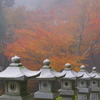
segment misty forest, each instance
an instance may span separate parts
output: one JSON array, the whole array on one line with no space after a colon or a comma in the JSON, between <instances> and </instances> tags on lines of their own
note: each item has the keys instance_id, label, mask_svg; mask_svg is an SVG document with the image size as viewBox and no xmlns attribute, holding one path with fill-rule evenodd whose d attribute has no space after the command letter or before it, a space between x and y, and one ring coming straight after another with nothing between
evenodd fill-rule
<instances>
[{"instance_id":1,"label":"misty forest","mask_svg":"<svg viewBox=\"0 0 100 100\"><path fill-rule=\"evenodd\" d=\"M0 0L0 71L2 71L6 68L8 67L11 62L10 58L16 55L20 57L21 57L21 61L25 67L26 67L31 70L39 70L43 65L43 60L47 58L52 62L51 65L55 70L60 71L65 68L65 63L71 63L73 69L77 72L80 70L80 66L83 64L86 66L88 71L91 71L91 68L95 66L100 72L100 17L100 0ZM33 89L30 84L36 84L30 81L29 84L29 91L33 91ZM4 92L0 88L0 93Z\"/></svg>"}]
</instances>

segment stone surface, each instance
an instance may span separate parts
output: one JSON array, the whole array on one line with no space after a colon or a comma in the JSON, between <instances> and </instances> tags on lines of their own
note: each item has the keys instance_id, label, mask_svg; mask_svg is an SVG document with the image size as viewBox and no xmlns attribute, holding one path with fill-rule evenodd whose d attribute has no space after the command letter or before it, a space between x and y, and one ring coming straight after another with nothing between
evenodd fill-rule
<instances>
[{"instance_id":1,"label":"stone surface","mask_svg":"<svg viewBox=\"0 0 100 100\"><path fill-rule=\"evenodd\" d=\"M87 88L88 87L87 84L88 86L88 81L86 80L78 80L77 82L77 86L80 88Z\"/></svg>"},{"instance_id":2,"label":"stone surface","mask_svg":"<svg viewBox=\"0 0 100 100\"><path fill-rule=\"evenodd\" d=\"M0 73L0 79L6 80L5 81L5 94L1 96L0 95L0 100L33 100L33 95L28 95L27 90L27 80L32 77L34 78L35 77L39 75L40 73L40 71L33 71L29 70L23 66L22 65L20 62L20 57L14 56L15 57L11 57L13 58L11 59L13 63L10 64L10 67L6 68L5 70Z\"/></svg>"},{"instance_id":3,"label":"stone surface","mask_svg":"<svg viewBox=\"0 0 100 100\"><path fill-rule=\"evenodd\" d=\"M75 94L76 90L75 91L75 86L76 82L75 82L78 77L79 77L76 72L71 69L71 65L71 64L69 63L65 64L65 66L66 68L61 72L66 75L61 79L61 89L59 90L60 92L60 94L62 98L62 100L74 100L74 98L73 98Z\"/></svg>"},{"instance_id":4,"label":"stone surface","mask_svg":"<svg viewBox=\"0 0 100 100\"><path fill-rule=\"evenodd\" d=\"M47 99L52 99L56 98L61 94L58 92L53 93L51 92L42 92L38 91L34 93L34 98Z\"/></svg>"},{"instance_id":5,"label":"stone surface","mask_svg":"<svg viewBox=\"0 0 100 100\"><path fill-rule=\"evenodd\" d=\"M20 63L20 57L19 57L15 55L15 56L11 58L11 61L14 63Z\"/></svg>"},{"instance_id":6,"label":"stone surface","mask_svg":"<svg viewBox=\"0 0 100 100\"><path fill-rule=\"evenodd\" d=\"M5 94L14 96L27 95L28 94L27 91L27 81L20 81L22 82L18 81L6 81L5 84Z\"/></svg>"},{"instance_id":7,"label":"stone surface","mask_svg":"<svg viewBox=\"0 0 100 100\"><path fill-rule=\"evenodd\" d=\"M83 64L80 68L82 69L78 72L79 75L83 75L80 79L86 80L90 80L92 78L86 70L84 65Z\"/></svg>"},{"instance_id":8,"label":"stone surface","mask_svg":"<svg viewBox=\"0 0 100 100\"><path fill-rule=\"evenodd\" d=\"M59 92L60 90L60 95L66 95L66 97L67 99L67 96L71 96L75 95L75 91L73 90L64 90L60 89Z\"/></svg>"},{"instance_id":9,"label":"stone surface","mask_svg":"<svg viewBox=\"0 0 100 100\"><path fill-rule=\"evenodd\" d=\"M23 96L16 96L4 95L0 96L0 100L33 100L34 98L33 94L31 94L29 95L21 97Z\"/></svg>"},{"instance_id":10,"label":"stone surface","mask_svg":"<svg viewBox=\"0 0 100 100\"><path fill-rule=\"evenodd\" d=\"M100 75L97 71L97 69L98 68L94 67L93 66L92 71L90 74L91 76L95 76L93 78L90 82L90 86L91 90L90 95L90 100L99 100L99 97L98 99L100 88L99 89L100 79Z\"/></svg>"},{"instance_id":11,"label":"stone surface","mask_svg":"<svg viewBox=\"0 0 100 100\"><path fill-rule=\"evenodd\" d=\"M100 90L100 88L98 87L91 87L91 91L94 92L99 92Z\"/></svg>"},{"instance_id":12,"label":"stone surface","mask_svg":"<svg viewBox=\"0 0 100 100\"><path fill-rule=\"evenodd\" d=\"M61 88L65 90L72 90L73 85L75 87L74 83L75 85L75 81L62 79L61 82Z\"/></svg>"},{"instance_id":13,"label":"stone surface","mask_svg":"<svg viewBox=\"0 0 100 100\"><path fill-rule=\"evenodd\" d=\"M37 78L36 76L36 79L39 80L39 91L35 92L34 94L34 98L41 99L46 99L46 100L50 99L54 99L60 95L60 93L58 92L56 92L55 87L55 83L56 79L63 77L65 74L55 71L54 69L49 66L50 64L50 60L47 59L43 61L44 66L40 69L40 74Z\"/></svg>"},{"instance_id":14,"label":"stone surface","mask_svg":"<svg viewBox=\"0 0 100 100\"><path fill-rule=\"evenodd\" d=\"M15 81L6 81L5 84L5 94L12 95L16 95L14 96L19 95L20 95L20 82L15 82L17 81L13 82Z\"/></svg>"},{"instance_id":15,"label":"stone surface","mask_svg":"<svg viewBox=\"0 0 100 100\"><path fill-rule=\"evenodd\" d=\"M88 95L86 94L78 94L78 100L89 100L88 97Z\"/></svg>"},{"instance_id":16,"label":"stone surface","mask_svg":"<svg viewBox=\"0 0 100 100\"><path fill-rule=\"evenodd\" d=\"M99 86L99 81L95 79L93 79L90 81L90 85L91 89L93 86L95 88Z\"/></svg>"},{"instance_id":17,"label":"stone surface","mask_svg":"<svg viewBox=\"0 0 100 100\"><path fill-rule=\"evenodd\" d=\"M78 96L78 100L89 100L88 97L89 99L88 93L89 95L90 89L88 85L89 80L91 80L91 78L92 78L86 70L84 65L83 64L80 68L82 69L77 73L80 75L81 75L83 76L79 78L77 82Z\"/></svg>"},{"instance_id":18,"label":"stone surface","mask_svg":"<svg viewBox=\"0 0 100 100\"><path fill-rule=\"evenodd\" d=\"M48 80L50 81L45 80L45 81L40 80L39 83L39 91L45 92L45 91L50 92L53 91L51 92L55 92L55 81L52 81Z\"/></svg>"},{"instance_id":19,"label":"stone surface","mask_svg":"<svg viewBox=\"0 0 100 100\"><path fill-rule=\"evenodd\" d=\"M66 75L62 78L64 79L75 80L78 78L78 74L71 69L71 65L72 64L69 63L65 64L65 66L66 68L62 71L63 72L61 73Z\"/></svg>"},{"instance_id":20,"label":"stone surface","mask_svg":"<svg viewBox=\"0 0 100 100\"><path fill-rule=\"evenodd\" d=\"M33 71L29 70L23 66L22 65L20 62L20 57L14 56L13 58L12 56L12 60L13 64L12 62L9 67L8 67L3 71L0 73L0 78L6 79L9 80L7 79L12 80L25 80L27 76L28 77L35 77L39 75L40 73L40 71Z\"/></svg>"},{"instance_id":21,"label":"stone surface","mask_svg":"<svg viewBox=\"0 0 100 100\"><path fill-rule=\"evenodd\" d=\"M43 61L44 66L40 69L40 74L37 78L36 76L36 79L41 80L53 80L63 77L65 74L55 71L54 69L49 66L50 62L47 58L46 60Z\"/></svg>"},{"instance_id":22,"label":"stone surface","mask_svg":"<svg viewBox=\"0 0 100 100\"><path fill-rule=\"evenodd\" d=\"M43 61L43 64L46 65L42 67L44 68L47 67L47 68L51 67L49 66L50 64L50 60L47 59Z\"/></svg>"},{"instance_id":23,"label":"stone surface","mask_svg":"<svg viewBox=\"0 0 100 100\"><path fill-rule=\"evenodd\" d=\"M92 71L90 74L93 78L94 79L100 79L100 75L97 71L97 69L98 68L94 67L93 66Z\"/></svg>"},{"instance_id":24,"label":"stone surface","mask_svg":"<svg viewBox=\"0 0 100 100\"><path fill-rule=\"evenodd\" d=\"M99 93L90 93L90 100L99 100Z\"/></svg>"},{"instance_id":25,"label":"stone surface","mask_svg":"<svg viewBox=\"0 0 100 100\"><path fill-rule=\"evenodd\" d=\"M78 93L89 93L90 91L90 89L86 88L78 88Z\"/></svg>"},{"instance_id":26,"label":"stone surface","mask_svg":"<svg viewBox=\"0 0 100 100\"><path fill-rule=\"evenodd\" d=\"M73 97L62 97L62 100L74 100Z\"/></svg>"}]
</instances>

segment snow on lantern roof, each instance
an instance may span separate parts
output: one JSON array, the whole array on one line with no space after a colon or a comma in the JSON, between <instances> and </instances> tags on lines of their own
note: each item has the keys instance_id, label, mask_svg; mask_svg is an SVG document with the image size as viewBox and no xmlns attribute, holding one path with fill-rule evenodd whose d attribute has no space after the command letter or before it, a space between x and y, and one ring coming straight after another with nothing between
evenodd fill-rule
<instances>
[{"instance_id":1,"label":"snow on lantern roof","mask_svg":"<svg viewBox=\"0 0 100 100\"><path fill-rule=\"evenodd\" d=\"M11 60L12 62L9 67L4 70L5 71L0 72L0 78L12 80L12 79L15 80L25 80L27 78L31 77L35 77L40 74L40 71L33 71L29 70L23 66L22 65L20 62L20 57L16 56L12 57Z\"/></svg>"},{"instance_id":2,"label":"snow on lantern roof","mask_svg":"<svg viewBox=\"0 0 100 100\"><path fill-rule=\"evenodd\" d=\"M48 65L50 65L50 60L47 59L43 61L44 66L40 69L40 73L41 72L39 76L35 78L39 80L45 80L43 79L48 80L54 80L58 78L60 78L64 76L65 75L61 73L56 71Z\"/></svg>"},{"instance_id":3,"label":"snow on lantern roof","mask_svg":"<svg viewBox=\"0 0 100 100\"><path fill-rule=\"evenodd\" d=\"M98 68L94 67L92 69L92 73L91 71L90 76L94 77L94 79L100 79L100 76L98 72L97 73L97 69Z\"/></svg>"}]
</instances>

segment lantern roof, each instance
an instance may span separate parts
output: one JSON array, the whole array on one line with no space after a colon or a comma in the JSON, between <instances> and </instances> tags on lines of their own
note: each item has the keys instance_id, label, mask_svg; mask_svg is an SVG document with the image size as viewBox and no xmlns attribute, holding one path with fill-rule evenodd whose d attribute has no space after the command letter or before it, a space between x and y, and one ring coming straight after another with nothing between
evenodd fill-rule
<instances>
[{"instance_id":1,"label":"lantern roof","mask_svg":"<svg viewBox=\"0 0 100 100\"><path fill-rule=\"evenodd\" d=\"M89 79L93 78L93 76L89 76L91 75L86 71L85 67L86 68L83 64L80 68L81 70L77 73L80 75L84 74L83 75L80 79L79 77L79 79L91 80Z\"/></svg>"},{"instance_id":2,"label":"lantern roof","mask_svg":"<svg viewBox=\"0 0 100 100\"><path fill-rule=\"evenodd\" d=\"M65 66L66 68L61 72L66 75L62 78L65 79L76 80L78 78L82 76L83 75L78 75L75 71L71 69L71 65L72 64L69 63L65 64Z\"/></svg>"},{"instance_id":3,"label":"lantern roof","mask_svg":"<svg viewBox=\"0 0 100 100\"><path fill-rule=\"evenodd\" d=\"M98 72L97 73L97 69L98 68L94 67L93 66L92 71L90 74L93 78L94 75L94 79L100 79L100 76Z\"/></svg>"},{"instance_id":4,"label":"lantern roof","mask_svg":"<svg viewBox=\"0 0 100 100\"><path fill-rule=\"evenodd\" d=\"M40 74L40 71L33 71L29 70L22 65L22 63L20 63L20 57L16 56L12 57L11 60L12 62L9 67L7 67L4 71L0 72L0 78L6 79L9 80L24 80L30 77L35 77Z\"/></svg>"},{"instance_id":5,"label":"lantern roof","mask_svg":"<svg viewBox=\"0 0 100 100\"><path fill-rule=\"evenodd\" d=\"M36 79L41 80L54 80L60 78L64 76L65 75L61 73L56 71L51 67L49 66L50 64L50 60L47 59L43 61L44 66L40 69L40 73L41 72L39 76L37 77L36 78Z\"/></svg>"}]
</instances>

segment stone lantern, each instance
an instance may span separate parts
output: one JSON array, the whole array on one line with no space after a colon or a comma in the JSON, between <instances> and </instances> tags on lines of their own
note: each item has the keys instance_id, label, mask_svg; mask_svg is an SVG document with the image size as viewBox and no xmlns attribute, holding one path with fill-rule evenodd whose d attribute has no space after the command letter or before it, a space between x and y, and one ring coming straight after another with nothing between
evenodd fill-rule
<instances>
[{"instance_id":1,"label":"stone lantern","mask_svg":"<svg viewBox=\"0 0 100 100\"><path fill-rule=\"evenodd\" d=\"M83 76L82 77L78 79L77 83L78 93L78 100L89 100L89 96L90 88L88 87L89 85L89 81L91 80L91 76L89 74L85 69L85 67L83 64L80 68L82 69L78 72L79 75L83 74Z\"/></svg>"},{"instance_id":2,"label":"stone lantern","mask_svg":"<svg viewBox=\"0 0 100 100\"><path fill-rule=\"evenodd\" d=\"M13 58L11 59L13 63L11 63L9 67L0 73L0 79L3 79L5 82L5 94L1 96L0 95L0 100L33 100L33 96L34 98L33 94L29 94L27 91L27 80L31 77L35 77L39 75L41 73L38 71L31 71L27 69L23 66L22 65L20 62L20 57L16 56L15 57L11 57Z\"/></svg>"},{"instance_id":3,"label":"stone lantern","mask_svg":"<svg viewBox=\"0 0 100 100\"><path fill-rule=\"evenodd\" d=\"M76 80L77 78L82 76L83 75L80 76L79 77L75 71L71 69L71 64L68 63L66 64L65 65L66 68L61 72L66 75L61 79L61 89L59 90L60 92L60 94L62 98L62 100L75 100L76 88Z\"/></svg>"},{"instance_id":4,"label":"stone lantern","mask_svg":"<svg viewBox=\"0 0 100 100\"><path fill-rule=\"evenodd\" d=\"M57 98L60 94L55 88L55 83L57 79L62 77L63 76L65 75L63 74L62 74L58 72L57 72L52 68L48 65L50 65L50 60L46 59L45 61L44 59L44 63L43 61L44 65L40 70L41 73L40 74L37 78L36 76L36 79L39 80L39 91L35 92L34 94L34 98L37 98L39 100L45 100L43 99L50 100L55 100L55 98Z\"/></svg>"},{"instance_id":5,"label":"stone lantern","mask_svg":"<svg viewBox=\"0 0 100 100\"><path fill-rule=\"evenodd\" d=\"M90 82L90 86L91 90L90 95L90 100L99 100L99 90L100 92L99 86L100 76L98 72L97 73L97 69L98 68L94 67L93 66L92 71L90 74L93 78L94 77Z\"/></svg>"}]
</instances>

